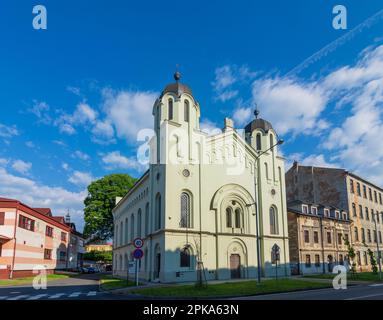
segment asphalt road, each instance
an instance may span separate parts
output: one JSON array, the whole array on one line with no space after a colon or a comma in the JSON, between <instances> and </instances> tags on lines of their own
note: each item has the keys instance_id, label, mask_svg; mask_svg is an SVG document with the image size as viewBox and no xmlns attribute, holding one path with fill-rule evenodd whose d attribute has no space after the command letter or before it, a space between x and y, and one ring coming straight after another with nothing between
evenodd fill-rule
<instances>
[{"instance_id":1,"label":"asphalt road","mask_svg":"<svg viewBox=\"0 0 383 320\"><path fill-rule=\"evenodd\" d=\"M254 296L236 298L236 300L383 300L383 284L379 283L380 284L368 284L348 286L347 289L342 289L336 290L332 288L330 289L322 289L302 291L295 292Z\"/></svg>"},{"instance_id":2,"label":"asphalt road","mask_svg":"<svg viewBox=\"0 0 383 320\"><path fill-rule=\"evenodd\" d=\"M83 274L75 277L50 281L47 284L47 289L34 289L32 285L33 284L8 287L0 287L0 300L6 300L10 301L15 300L74 300L115 299L115 297L111 294L99 291L99 283L98 285L99 274Z\"/></svg>"}]
</instances>

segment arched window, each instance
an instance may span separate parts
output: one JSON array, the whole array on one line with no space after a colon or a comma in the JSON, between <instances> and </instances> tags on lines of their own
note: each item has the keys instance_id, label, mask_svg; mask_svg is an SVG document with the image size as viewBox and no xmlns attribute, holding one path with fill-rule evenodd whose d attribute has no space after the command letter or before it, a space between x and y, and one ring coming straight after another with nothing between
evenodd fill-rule
<instances>
[{"instance_id":1,"label":"arched window","mask_svg":"<svg viewBox=\"0 0 383 320\"><path fill-rule=\"evenodd\" d=\"M266 162L264 163L265 169L265 173L266 179L269 179L269 175L268 166Z\"/></svg>"},{"instance_id":2,"label":"arched window","mask_svg":"<svg viewBox=\"0 0 383 320\"><path fill-rule=\"evenodd\" d=\"M131 240L134 240L135 236L134 231L134 222L135 224L134 219L134 214L132 214L131 217L131 226L130 224L131 228L130 235L131 236Z\"/></svg>"},{"instance_id":3,"label":"arched window","mask_svg":"<svg viewBox=\"0 0 383 320\"><path fill-rule=\"evenodd\" d=\"M354 228L355 241L359 241L359 236L358 229L359 228L355 227Z\"/></svg>"},{"instance_id":4,"label":"arched window","mask_svg":"<svg viewBox=\"0 0 383 320\"><path fill-rule=\"evenodd\" d=\"M270 233L273 234L278 234L278 224L276 208L273 206L271 206L269 211L270 217Z\"/></svg>"},{"instance_id":5,"label":"arched window","mask_svg":"<svg viewBox=\"0 0 383 320\"><path fill-rule=\"evenodd\" d=\"M232 209L233 208L229 207L227 208L226 209L226 227L228 228L232 228Z\"/></svg>"},{"instance_id":6,"label":"arched window","mask_svg":"<svg viewBox=\"0 0 383 320\"><path fill-rule=\"evenodd\" d=\"M242 213L240 208L236 208L235 211L235 227L237 228L241 228L242 226Z\"/></svg>"},{"instance_id":7,"label":"arched window","mask_svg":"<svg viewBox=\"0 0 383 320\"><path fill-rule=\"evenodd\" d=\"M145 235L148 235L149 233L149 224L150 226L149 217L149 203L146 203L145 210Z\"/></svg>"},{"instance_id":8,"label":"arched window","mask_svg":"<svg viewBox=\"0 0 383 320\"><path fill-rule=\"evenodd\" d=\"M138 210L137 223L137 237L141 238L142 232L141 234L142 230L142 213L141 209Z\"/></svg>"},{"instance_id":9,"label":"arched window","mask_svg":"<svg viewBox=\"0 0 383 320\"><path fill-rule=\"evenodd\" d=\"M129 240L128 231L129 227L128 229L129 225L128 227L128 218L126 218L125 221L125 244L128 244Z\"/></svg>"},{"instance_id":10,"label":"arched window","mask_svg":"<svg viewBox=\"0 0 383 320\"><path fill-rule=\"evenodd\" d=\"M155 207L156 217L156 221L155 225L156 229L157 230L161 228L161 195L158 193L156 196Z\"/></svg>"},{"instance_id":11,"label":"arched window","mask_svg":"<svg viewBox=\"0 0 383 320\"><path fill-rule=\"evenodd\" d=\"M188 247L186 247L182 249L180 253L180 267L185 267L190 268L191 264L191 258L190 251Z\"/></svg>"},{"instance_id":12,"label":"arched window","mask_svg":"<svg viewBox=\"0 0 383 320\"><path fill-rule=\"evenodd\" d=\"M190 197L188 193L182 191L180 199L181 205L181 219L180 224L181 228L190 228L191 226L191 222L190 224L191 218L190 201Z\"/></svg>"},{"instance_id":13,"label":"arched window","mask_svg":"<svg viewBox=\"0 0 383 320\"><path fill-rule=\"evenodd\" d=\"M120 226L120 245L123 245L123 229L124 231L123 226L123 221L121 221Z\"/></svg>"},{"instance_id":14,"label":"arched window","mask_svg":"<svg viewBox=\"0 0 383 320\"><path fill-rule=\"evenodd\" d=\"M259 151L262 149L261 142L261 135L259 132L256 136L256 150Z\"/></svg>"},{"instance_id":15,"label":"arched window","mask_svg":"<svg viewBox=\"0 0 383 320\"><path fill-rule=\"evenodd\" d=\"M173 118L173 100L170 98L169 97L168 104L168 116L169 120L172 120Z\"/></svg>"},{"instance_id":16,"label":"arched window","mask_svg":"<svg viewBox=\"0 0 383 320\"><path fill-rule=\"evenodd\" d=\"M189 101L187 100L185 100L184 105L184 120L185 122L189 122L189 111L190 113Z\"/></svg>"}]
</instances>

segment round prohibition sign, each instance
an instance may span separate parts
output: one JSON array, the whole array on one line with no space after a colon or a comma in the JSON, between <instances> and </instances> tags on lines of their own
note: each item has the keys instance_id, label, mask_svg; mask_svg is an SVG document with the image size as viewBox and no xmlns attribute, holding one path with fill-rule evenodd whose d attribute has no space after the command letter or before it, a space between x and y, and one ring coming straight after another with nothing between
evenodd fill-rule
<instances>
[{"instance_id":1,"label":"round prohibition sign","mask_svg":"<svg viewBox=\"0 0 383 320\"><path fill-rule=\"evenodd\" d=\"M144 253L141 249L138 248L134 250L133 253L133 257L136 259L141 259L143 257Z\"/></svg>"},{"instance_id":2,"label":"round prohibition sign","mask_svg":"<svg viewBox=\"0 0 383 320\"><path fill-rule=\"evenodd\" d=\"M141 248L143 246L144 242L141 238L138 238L134 239L133 243L136 248Z\"/></svg>"}]
</instances>

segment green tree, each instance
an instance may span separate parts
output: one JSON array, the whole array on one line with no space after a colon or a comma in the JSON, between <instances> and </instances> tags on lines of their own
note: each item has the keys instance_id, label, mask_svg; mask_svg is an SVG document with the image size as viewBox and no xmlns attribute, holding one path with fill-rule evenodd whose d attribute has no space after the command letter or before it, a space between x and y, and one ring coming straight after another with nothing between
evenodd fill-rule
<instances>
[{"instance_id":1,"label":"green tree","mask_svg":"<svg viewBox=\"0 0 383 320\"><path fill-rule=\"evenodd\" d=\"M83 260L88 260L92 261L108 263L108 262L112 262L112 251L101 251L93 250L89 252L87 252L85 253L83 258L85 259Z\"/></svg>"},{"instance_id":2,"label":"green tree","mask_svg":"<svg viewBox=\"0 0 383 320\"><path fill-rule=\"evenodd\" d=\"M372 250L368 248L367 252L369 256L371 265L372 266L372 270L374 274L377 274L378 270L377 266L377 262L373 252Z\"/></svg>"},{"instance_id":3,"label":"green tree","mask_svg":"<svg viewBox=\"0 0 383 320\"><path fill-rule=\"evenodd\" d=\"M115 201L116 197L123 197L135 183L136 179L126 174L111 174L93 182L88 187L88 195L84 201L85 206L84 211L84 217L85 221L84 234L87 238L91 236L95 239L99 239L103 240L113 238L113 221L112 210L115 205Z\"/></svg>"},{"instance_id":4,"label":"green tree","mask_svg":"<svg viewBox=\"0 0 383 320\"><path fill-rule=\"evenodd\" d=\"M356 255L355 253L355 249L353 247L350 243L349 240L344 237L343 238L344 242L347 247L349 261L350 263L351 268L350 271L353 278L356 271L356 264L354 260Z\"/></svg>"}]
</instances>

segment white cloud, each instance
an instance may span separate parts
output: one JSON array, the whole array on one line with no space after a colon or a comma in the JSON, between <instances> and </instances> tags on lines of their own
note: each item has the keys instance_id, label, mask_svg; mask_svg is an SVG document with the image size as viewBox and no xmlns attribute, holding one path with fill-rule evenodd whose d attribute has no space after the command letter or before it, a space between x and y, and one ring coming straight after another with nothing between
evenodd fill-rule
<instances>
[{"instance_id":1,"label":"white cloud","mask_svg":"<svg viewBox=\"0 0 383 320\"><path fill-rule=\"evenodd\" d=\"M49 207L52 209L53 215L64 215L69 208L72 219L80 231L84 225L83 216L83 201L87 195L87 191L85 190L78 192L72 192L60 187L53 187L40 184L30 179L16 176L9 173L3 168L0 168L0 196L17 199L32 207Z\"/></svg>"},{"instance_id":2,"label":"white cloud","mask_svg":"<svg viewBox=\"0 0 383 320\"><path fill-rule=\"evenodd\" d=\"M222 129L217 126L216 123L213 122L207 119L204 119L204 120L200 122L200 130L208 134L209 135L213 135L217 134L222 133Z\"/></svg>"},{"instance_id":3,"label":"white cloud","mask_svg":"<svg viewBox=\"0 0 383 320\"><path fill-rule=\"evenodd\" d=\"M11 138L14 136L20 135L19 134L17 127L15 125L11 126L7 126L3 124L0 123L0 137L5 138Z\"/></svg>"},{"instance_id":4,"label":"white cloud","mask_svg":"<svg viewBox=\"0 0 383 320\"><path fill-rule=\"evenodd\" d=\"M9 162L9 160L4 158L0 158L0 166L4 166L8 164Z\"/></svg>"},{"instance_id":5,"label":"white cloud","mask_svg":"<svg viewBox=\"0 0 383 320\"><path fill-rule=\"evenodd\" d=\"M86 186L90 184L94 179L90 173L86 172L74 171L72 175L69 177L68 181L78 186Z\"/></svg>"},{"instance_id":6,"label":"white cloud","mask_svg":"<svg viewBox=\"0 0 383 320\"><path fill-rule=\"evenodd\" d=\"M35 148L35 145L32 141L28 141L25 143L27 147L31 148Z\"/></svg>"},{"instance_id":7,"label":"white cloud","mask_svg":"<svg viewBox=\"0 0 383 320\"><path fill-rule=\"evenodd\" d=\"M80 159L86 161L90 159L90 156L87 154L79 150L78 150L73 153L72 157Z\"/></svg>"},{"instance_id":8,"label":"white cloud","mask_svg":"<svg viewBox=\"0 0 383 320\"><path fill-rule=\"evenodd\" d=\"M73 126L67 123L61 123L63 124L59 124L59 130L61 133L65 133L69 135L72 135L76 133L76 131Z\"/></svg>"},{"instance_id":9,"label":"white cloud","mask_svg":"<svg viewBox=\"0 0 383 320\"><path fill-rule=\"evenodd\" d=\"M103 89L103 96L104 97L103 110L107 113L106 119L115 127L118 137L127 139L130 142L135 142L137 138L137 133L142 129L152 128L153 126L152 107L159 93L151 92L115 91L108 89Z\"/></svg>"},{"instance_id":10,"label":"white cloud","mask_svg":"<svg viewBox=\"0 0 383 320\"><path fill-rule=\"evenodd\" d=\"M233 116L233 120L235 121L235 125L242 126L244 126L248 122L250 121L252 117L253 111L251 108L241 107L239 107L234 111Z\"/></svg>"},{"instance_id":11,"label":"white cloud","mask_svg":"<svg viewBox=\"0 0 383 320\"><path fill-rule=\"evenodd\" d=\"M45 124L49 124L51 121L52 120L49 114L50 107L49 106L46 102L42 101L33 100L33 105L28 111L35 115L39 120L37 121L41 122Z\"/></svg>"},{"instance_id":12,"label":"white cloud","mask_svg":"<svg viewBox=\"0 0 383 320\"><path fill-rule=\"evenodd\" d=\"M23 174L27 174L31 168L32 167L32 163L23 161L24 160L14 160L12 164L12 168L16 171Z\"/></svg>"},{"instance_id":13,"label":"white cloud","mask_svg":"<svg viewBox=\"0 0 383 320\"><path fill-rule=\"evenodd\" d=\"M121 155L119 151L115 151L106 154L102 156L102 162L106 165L106 169L110 170L115 169L134 169L140 171L144 168L135 158L129 158L122 155Z\"/></svg>"},{"instance_id":14,"label":"white cloud","mask_svg":"<svg viewBox=\"0 0 383 320\"><path fill-rule=\"evenodd\" d=\"M66 163L62 163L62 168L66 171L70 170L69 169L69 165Z\"/></svg>"}]
</instances>

